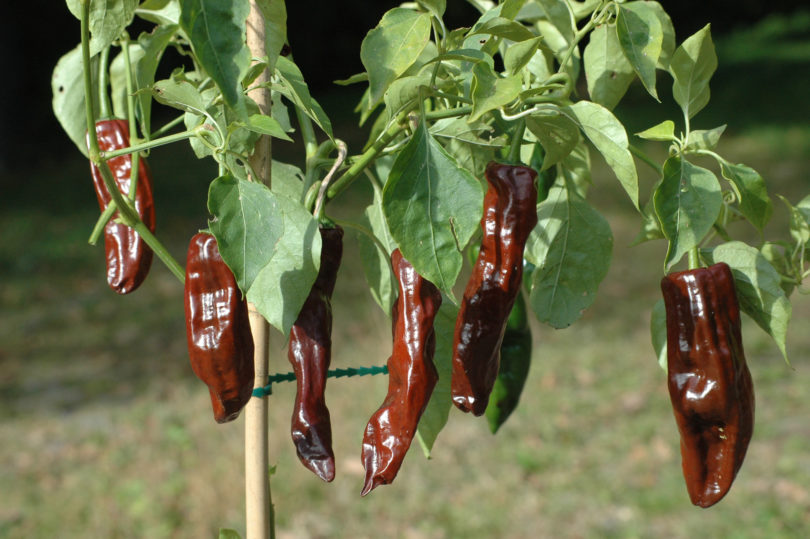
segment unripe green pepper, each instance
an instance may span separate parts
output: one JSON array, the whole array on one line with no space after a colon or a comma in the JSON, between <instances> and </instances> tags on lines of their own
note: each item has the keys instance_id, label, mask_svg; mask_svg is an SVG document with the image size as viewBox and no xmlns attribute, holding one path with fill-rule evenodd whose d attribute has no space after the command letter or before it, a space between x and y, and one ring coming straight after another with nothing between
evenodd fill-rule
<instances>
[{"instance_id":1,"label":"unripe green pepper","mask_svg":"<svg viewBox=\"0 0 810 539\"><path fill-rule=\"evenodd\" d=\"M521 292L517 297L508 319L506 329L500 349L500 361L498 375L494 384L485 413L491 431L494 435L500 427L516 408L528 375L531 360L532 344L532 337L527 315L526 305Z\"/></svg>"}]
</instances>

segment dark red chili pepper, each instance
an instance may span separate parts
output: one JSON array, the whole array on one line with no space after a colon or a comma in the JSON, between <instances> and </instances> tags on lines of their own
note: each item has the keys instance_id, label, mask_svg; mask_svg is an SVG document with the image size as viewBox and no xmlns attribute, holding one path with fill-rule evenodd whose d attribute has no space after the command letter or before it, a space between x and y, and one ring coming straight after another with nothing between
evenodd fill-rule
<instances>
[{"instance_id":1,"label":"dark red chili pepper","mask_svg":"<svg viewBox=\"0 0 810 539\"><path fill-rule=\"evenodd\" d=\"M188 348L193 371L209 388L215 421L219 423L227 422L236 418L251 396L254 382L254 348L246 302L242 297L234 276L220 256L216 239L211 234L199 233L192 237L187 254L184 294Z\"/></svg>"},{"instance_id":2,"label":"dark red chili pepper","mask_svg":"<svg viewBox=\"0 0 810 539\"><path fill-rule=\"evenodd\" d=\"M379 485L391 483L395 478L415 434L419 421L439 378L433 359L435 348L435 338L433 323L442 301L440 293L433 283L422 278L396 248L391 256L392 265L399 282L399 295L392 308L393 352L388 360L389 380L388 392L384 401L368 422L363 439L362 458L366 472L365 485L361 494L365 495Z\"/></svg>"},{"instance_id":3,"label":"dark red chili pepper","mask_svg":"<svg viewBox=\"0 0 810 539\"><path fill-rule=\"evenodd\" d=\"M537 223L536 207L537 191L534 183L537 173L529 167L508 165L492 162L487 165L485 176L489 186L484 199L484 214L481 221L483 234L481 248L463 296L455 327L452 366L452 398L455 405L463 411L479 416L484 413L499 369L499 351L507 319L521 286L524 247L530 233Z\"/></svg>"},{"instance_id":4,"label":"dark red chili pepper","mask_svg":"<svg viewBox=\"0 0 810 539\"><path fill-rule=\"evenodd\" d=\"M666 311L668 370L668 386L672 405L681 440L682 469L691 501L700 507L708 507L718 502L728 491L744 459L753 430L754 414L754 395L752 381L743 352L739 306L731 270L724 262L712 266L667 275L661 282Z\"/></svg>"},{"instance_id":5,"label":"dark red chili pepper","mask_svg":"<svg viewBox=\"0 0 810 539\"><path fill-rule=\"evenodd\" d=\"M291 330L287 357L293 366L297 383L297 390L292 419L291 433L300 461L324 481L333 481L335 470L330 415L325 400L325 388L328 370L331 360L331 343L332 313L330 299L333 292L342 255L342 244L343 230L339 227L320 227L322 242L320 268L315 282Z\"/></svg>"},{"instance_id":6,"label":"dark red chili pepper","mask_svg":"<svg viewBox=\"0 0 810 539\"><path fill-rule=\"evenodd\" d=\"M117 222L117 211L108 222L105 228L105 248L107 268L107 278L109 286L119 294L126 294L135 290L146 279L153 257L153 252L132 228ZM153 233L155 229L155 212L153 202L151 172L144 158L139 158L138 178L134 202L135 208L142 221ZM130 147L130 136L128 123L120 119L101 120L96 123L96 133L101 151L111 151ZM129 195L132 160L130 154L109 159L107 163L121 192L125 195ZM102 212L106 209L112 198L97 167L91 163L91 170L98 202Z\"/></svg>"}]
</instances>

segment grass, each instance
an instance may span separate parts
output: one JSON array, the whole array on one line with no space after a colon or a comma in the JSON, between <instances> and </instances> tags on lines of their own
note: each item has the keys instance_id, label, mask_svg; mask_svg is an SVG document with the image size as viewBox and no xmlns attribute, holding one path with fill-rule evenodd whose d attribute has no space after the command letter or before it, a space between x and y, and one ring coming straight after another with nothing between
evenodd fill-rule
<instances>
[{"instance_id":1,"label":"grass","mask_svg":"<svg viewBox=\"0 0 810 539\"><path fill-rule=\"evenodd\" d=\"M727 499L707 511L690 505L681 476L677 432L670 409L663 372L657 367L648 337L649 312L657 297L665 246L660 242L629 248L639 223L617 184L597 158L592 199L609 221L615 237L614 262L595 303L574 326L561 332L534 324L534 362L520 408L494 438L482 420L453 411L429 461L413 446L395 482L360 499L363 475L359 449L365 423L383 399L388 381L382 376L329 381L328 397L334 428L337 478L325 485L298 463L289 435L294 384L277 384L270 402L271 461L277 467L272 482L279 537L401 537L405 538L504 537L806 537L810 532L810 425L807 420L810 346L809 299L794 293L794 313L788 343L794 369L787 367L769 338L747 319L744 331L746 351L757 394L756 428L746 461ZM84 162L79 157L67 163L44 163L18 191L4 198L0 219L0 414L0 538L146 537L213 538L221 526L244 531L243 418L225 426L213 423L207 392L190 370L185 343L181 286L158 262L143 287L129 297L117 297L104 284L102 248L85 245L97 213ZM720 153L755 167L767 177L772 193L784 193L794 202L809 189L804 174L810 165L810 130L797 123L760 122L749 115L732 116ZM335 296L334 367L381 364L390 352L390 326L366 291L356 245L350 234ZM205 224L205 185L216 172L161 148L152 154L160 235L176 258L182 259L188 237ZM723 108L737 75L717 81L710 108ZM281 335L275 335L271 371L289 371ZM344 199L346 217L356 216L369 196L362 190ZM656 178L640 164L641 182L648 191ZM786 233L778 220L766 232L766 238ZM654 110L642 112L643 128L656 122ZM51 185L60 196L38 199ZM661 159L663 149L652 146L647 149Z\"/></svg>"}]
</instances>

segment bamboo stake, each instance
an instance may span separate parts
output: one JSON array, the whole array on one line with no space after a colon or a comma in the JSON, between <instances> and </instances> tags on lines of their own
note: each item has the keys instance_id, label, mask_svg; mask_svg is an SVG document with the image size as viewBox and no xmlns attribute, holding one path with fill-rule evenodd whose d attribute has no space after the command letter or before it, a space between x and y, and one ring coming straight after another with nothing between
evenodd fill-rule
<instances>
[{"instance_id":1,"label":"bamboo stake","mask_svg":"<svg viewBox=\"0 0 810 539\"><path fill-rule=\"evenodd\" d=\"M275 538L274 519L270 485L268 435L268 398L253 396L245 407L245 455L246 539ZM255 378L254 387L263 387L266 383L268 372L269 327L266 321L253 304L249 304L251 330L253 335L255 351L254 360ZM247 44L254 58L265 57L265 26L263 17L254 0L250 1L250 13L247 20ZM251 160L251 165L260 178L252 178L271 186L271 138L263 135L257 142ZM258 105L263 114L270 115L270 90L258 88L252 91L250 96ZM266 69L256 82L263 82L270 79Z\"/></svg>"}]
</instances>

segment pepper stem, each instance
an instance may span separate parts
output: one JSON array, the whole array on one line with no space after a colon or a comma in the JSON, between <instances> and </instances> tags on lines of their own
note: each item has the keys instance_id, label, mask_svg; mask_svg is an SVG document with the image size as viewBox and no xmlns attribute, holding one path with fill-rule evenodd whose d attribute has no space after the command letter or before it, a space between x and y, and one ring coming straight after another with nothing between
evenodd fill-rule
<instances>
[{"instance_id":1,"label":"pepper stem","mask_svg":"<svg viewBox=\"0 0 810 539\"><path fill-rule=\"evenodd\" d=\"M701 267L700 261L699 250L697 246L688 252L688 264L689 270L697 269Z\"/></svg>"}]
</instances>

